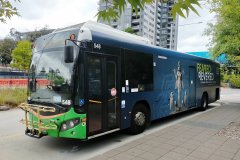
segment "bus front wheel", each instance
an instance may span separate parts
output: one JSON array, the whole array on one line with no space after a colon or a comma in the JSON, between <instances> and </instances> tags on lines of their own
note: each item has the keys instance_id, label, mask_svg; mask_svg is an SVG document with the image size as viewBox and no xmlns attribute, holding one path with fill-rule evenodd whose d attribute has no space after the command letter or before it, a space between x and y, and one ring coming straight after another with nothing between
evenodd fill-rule
<instances>
[{"instance_id":1,"label":"bus front wheel","mask_svg":"<svg viewBox=\"0 0 240 160\"><path fill-rule=\"evenodd\" d=\"M199 108L203 111L207 109L208 105L208 96L205 92L202 96L201 103L201 107Z\"/></svg>"},{"instance_id":2,"label":"bus front wheel","mask_svg":"<svg viewBox=\"0 0 240 160\"><path fill-rule=\"evenodd\" d=\"M137 104L132 111L131 118L131 125L130 129L131 133L135 135L136 134L142 133L145 129L147 125L148 121L148 115L149 117L148 111L145 105L141 104Z\"/></svg>"}]
</instances>

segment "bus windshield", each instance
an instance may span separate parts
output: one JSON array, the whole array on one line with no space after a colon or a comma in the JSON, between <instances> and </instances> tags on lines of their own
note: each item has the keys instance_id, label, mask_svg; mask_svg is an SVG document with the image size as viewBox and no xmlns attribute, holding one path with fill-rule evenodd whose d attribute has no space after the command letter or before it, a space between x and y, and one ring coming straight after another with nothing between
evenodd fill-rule
<instances>
[{"instance_id":1,"label":"bus windshield","mask_svg":"<svg viewBox=\"0 0 240 160\"><path fill-rule=\"evenodd\" d=\"M71 94L72 88L73 63L64 63L64 45L65 39L68 39L71 34L77 35L77 30L72 31L62 32L54 34L54 35L39 39L35 45L40 46L39 44L44 44L45 46L38 47L38 49L35 49L33 54L30 72L29 77L29 84L32 84L32 87L29 87L30 89L29 101L41 103L41 102L58 104L62 106L67 106L72 104L71 100L72 98ZM74 53L75 58L79 50L74 44L67 44L74 46Z\"/></svg>"}]
</instances>

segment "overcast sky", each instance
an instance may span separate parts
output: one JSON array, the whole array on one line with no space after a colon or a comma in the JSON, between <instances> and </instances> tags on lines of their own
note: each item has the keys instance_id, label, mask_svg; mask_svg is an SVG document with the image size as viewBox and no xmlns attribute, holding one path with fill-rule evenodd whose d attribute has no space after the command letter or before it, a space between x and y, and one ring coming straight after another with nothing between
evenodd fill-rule
<instances>
[{"instance_id":1,"label":"overcast sky","mask_svg":"<svg viewBox=\"0 0 240 160\"><path fill-rule=\"evenodd\" d=\"M207 27L207 23L214 23L215 21L215 15L209 11L209 5L205 3L200 3L202 4L202 8L197 7L198 13L199 11L200 16L199 16L194 13L190 12L189 18L185 19L180 17L179 19L178 36L178 46L177 44L178 51L186 52L207 51L208 49L207 45L209 41L209 37L203 36L204 31Z\"/></svg>"},{"instance_id":2,"label":"overcast sky","mask_svg":"<svg viewBox=\"0 0 240 160\"><path fill-rule=\"evenodd\" d=\"M7 20L7 24L0 23L0 39L1 39L8 35L11 28L15 28L17 30L21 32L30 31L41 28L47 25L51 28L59 28L64 27L83 22L89 20L96 20L95 16L97 12L98 4L97 6L98 0L59 0L48 0L50 1L42 0L21 0L21 3L13 2L18 9L21 16L14 16L11 20ZM206 27L207 22L214 22L214 15L209 13L209 7L203 4L202 9L198 8L198 10L201 16L200 17L195 14L191 13L187 19L179 18L178 43L178 50L183 52L200 51L206 51L207 49L206 45L208 42L208 38L202 35L204 30ZM197 22L199 24L193 24Z\"/></svg>"}]
</instances>

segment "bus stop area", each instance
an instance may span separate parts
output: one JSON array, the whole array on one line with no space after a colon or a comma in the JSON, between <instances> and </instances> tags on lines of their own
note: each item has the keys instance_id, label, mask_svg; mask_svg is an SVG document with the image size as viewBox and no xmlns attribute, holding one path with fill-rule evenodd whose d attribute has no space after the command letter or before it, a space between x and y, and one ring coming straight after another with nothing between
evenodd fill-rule
<instances>
[{"instance_id":1,"label":"bus stop area","mask_svg":"<svg viewBox=\"0 0 240 160\"><path fill-rule=\"evenodd\" d=\"M130 159L139 160L151 160L155 159L166 160L201 160L205 159L214 160L240 160L240 126L240 89L229 89L221 88L221 99L215 103L210 105L209 109L203 112L197 110L189 111L153 122L150 126L144 133L132 136L124 131L117 132L92 139L86 142L74 139L45 137L40 139L36 139L26 136L23 132L26 127L18 122L24 115L21 109L12 109L0 112L0 151L1 159L15 160L22 159L31 159L40 160L44 159L61 160L69 159L72 160L85 160L89 159L94 160L112 160L117 159L126 160Z\"/></svg>"},{"instance_id":2,"label":"bus stop area","mask_svg":"<svg viewBox=\"0 0 240 160\"><path fill-rule=\"evenodd\" d=\"M131 159L138 160L183 160L235 160L240 160L240 91L238 90L222 88L221 100L217 101L217 103L211 104L207 110L195 116L176 124L154 132L115 148L90 159L92 160L106 160L104 159L127 160Z\"/></svg>"}]
</instances>

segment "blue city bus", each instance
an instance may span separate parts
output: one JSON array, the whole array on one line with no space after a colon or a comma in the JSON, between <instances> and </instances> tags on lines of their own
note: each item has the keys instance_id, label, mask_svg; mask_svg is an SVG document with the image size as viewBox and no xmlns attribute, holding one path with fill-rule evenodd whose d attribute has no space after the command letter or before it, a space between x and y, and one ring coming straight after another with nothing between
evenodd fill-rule
<instances>
[{"instance_id":1,"label":"blue city bus","mask_svg":"<svg viewBox=\"0 0 240 160\"><path fill-rule=\"evenodd\" d=\"M117 30L105 25L93 22L87 22L85 23L57 30L49 34L37 39L33 49L33 55L29 75L29 88L28 103L19 106L26 111L25 117L22 121L26 126L26 134L30 136L39 138L45 136L72 138L85 140L105 134L124 129L129 129L134 135L143 132L151 121L195 108L206 109L209 103L214 102L220 98L220 65L211 60L166 49L151 45L147 39ZM38 77L46 80L46 85L38 85Z\"/></svg>"}]
</instances>

